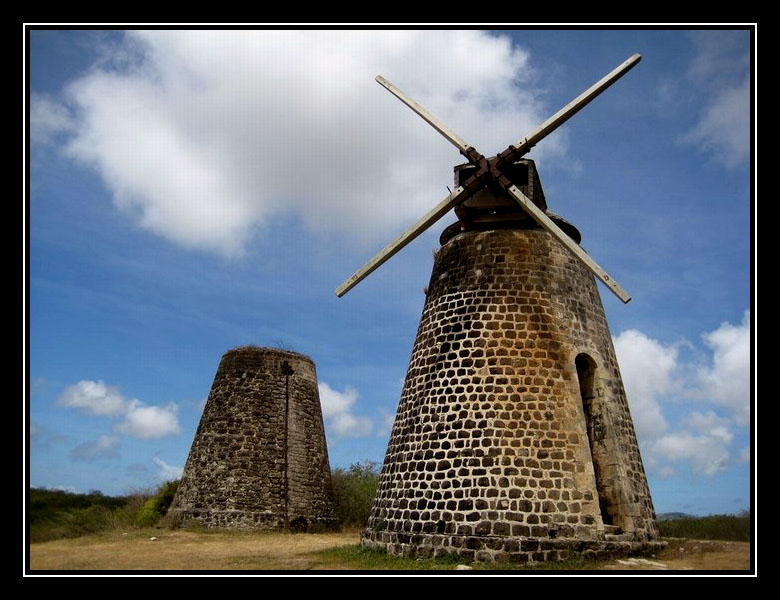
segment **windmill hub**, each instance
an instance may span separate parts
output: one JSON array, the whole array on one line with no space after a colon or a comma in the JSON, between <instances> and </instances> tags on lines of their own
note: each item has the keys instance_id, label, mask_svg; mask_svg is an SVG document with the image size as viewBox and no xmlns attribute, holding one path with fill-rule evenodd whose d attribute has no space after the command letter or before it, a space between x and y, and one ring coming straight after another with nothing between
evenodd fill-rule
<instances>
[{"instance_id":1,"label":"windmill hub","mask_svg":"<svg viewBox=\"0 0 780 600\"><path fill-rule=\"evenodd\" d=\"M511 198L497 182L489 182L454 208L459 221L446 228L440 237L440 242L443 246L457 234L467 231L484 231L494 229L539 229L537 222ZM521 159L503 167L501 173L541 210L565 233L578 245L581 240L581 235L577 228L548 209L540 179L534 161L530 159ZM455 166L455 186L466 186L471 178L477 173L478 167L471 163ZM496 162L497 157L490 161Z\"/></svg>"}]
</instances>

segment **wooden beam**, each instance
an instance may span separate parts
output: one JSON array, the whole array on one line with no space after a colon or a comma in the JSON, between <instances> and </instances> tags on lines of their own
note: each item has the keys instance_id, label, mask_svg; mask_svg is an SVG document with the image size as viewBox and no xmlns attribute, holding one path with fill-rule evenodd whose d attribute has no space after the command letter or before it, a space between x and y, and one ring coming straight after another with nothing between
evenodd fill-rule
<instances>
[{"instance_id":1,"label":"wooden beam","mask_svg":"<svg viewBox=\"0 0 780 600\"><path fill-rule=\"evenodd\" d=\"M511 185L506 190L513 199L540 225L557 239L571 252L597 277L624 303L628 303L631 299L627 292L613 279L576 243L566 234L540 209L515 186Z\"/></svg>"},{"instance_id":2,"label":"wooden beam","mask_svg":"<svg viewBox=\"0 0 780 600\"><path fill-rule=\"evenodd\" d=\"M341 297L395 254L430 227L450 210L467 195L465 188L459 186L435 207L378 253L335 290L336 296Z\"/></svg>"},{"instance_id":3,"label":"wooden beam","mask_svg":"<svg viewBox=\"0 0 780 600\"><path fill-rule=\"evenodd\" d=\"M471 146L424 108L405 94L391 83L381 76L378 76L374 79L403 102L441 134L456 147L467 157L468 150Z\"/></svg>"},{"instance_id":4,"label":"wooden beam","mask_svg":"<svg viewBox=\"0 0 780 600\"><path fill-rule=\"evenodd\" d=\"M524 138L514 145L518 152L517 157L524 155L536 144L573 116L635 66L641 59L641 55L635 54L620 65L552 116Z\"/></svg>"}]
</instances>

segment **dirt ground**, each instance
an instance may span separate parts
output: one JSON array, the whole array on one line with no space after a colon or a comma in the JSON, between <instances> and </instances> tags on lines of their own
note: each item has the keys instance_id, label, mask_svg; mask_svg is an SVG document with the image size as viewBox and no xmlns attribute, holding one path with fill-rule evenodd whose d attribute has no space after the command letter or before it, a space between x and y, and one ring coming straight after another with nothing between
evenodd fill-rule
<instances>
[{"instance_id":1,"label":"dirt ground","mask_svg":"<svg viewBox=\"0 0 780 600\"><path fill-rule=\"evenodd\" d=\"M706 541L689 540L676 538L669 538L667 549L655 558L650 558L651 564L643 565L642 561L638 563L636 568L646 570L709 571L750 571L750 544L746 542ZM623 568L622 561L614 561L621 565L614 568Z\"/></svg>"},{"instance_id":2,"label":"dirt ground","mask_svg":"<svg viewBox=\"0 0 780 600\"><path fill-rule=\"evenodd\" d=\"M71 571L75 570L102 571L157 571L161 570L256 571L293 571L316 570L347 571L360 569L346 559L316 553L322 549L355 546L360 542L358 533L299 534L277 533L272 534L210 533L162 530L158 532L109 533L67 540L59 540L29 545L30 574L40 571ZM750 571L750 544L735 542L714 542L671 539L666 551L654 557L621 559L593 566L595 570L628 571L664 570L677 572L696 571Z\"/></svg>"}]
</instances>

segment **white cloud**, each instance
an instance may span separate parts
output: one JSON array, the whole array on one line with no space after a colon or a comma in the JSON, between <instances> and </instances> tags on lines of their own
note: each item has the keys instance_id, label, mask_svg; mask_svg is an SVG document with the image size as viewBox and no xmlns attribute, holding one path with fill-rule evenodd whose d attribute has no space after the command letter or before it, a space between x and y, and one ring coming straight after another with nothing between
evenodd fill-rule
<instances>
[{"instance_id":1,"label":"white cloud","mask_svg":"<svg viewBox=\"0 0 780 600\"><path fill-rule=\"evenodd\" d=\"M55 143L57 134L72 132L74 128L74 123L69 112L64 106L45 96L34 94L30 96L30 143L48 145Z\"/></svg>"},{"instance_id":2,"label":"white cloud","mask_svg":"<svg viewBox=\"0 0 780 600\"><path fill-rule=\"evenodd\" d=\"M698 369L698 375L701 388L700 396L718 405L729 408L735 421L740 425L745 426L749 423L750 411L751 345L750 324L750 313L746 310L741 325L734 326L729 323L724 323L717 329L702 336L705 343L713 352L712 366L703 366Z\"/></svg>"},{"instance_id":3,"label":"white cloud","mask_svg":"<svg viewBox=\"0 0 780 600\"><path fill-rule=\"evenodd\" d=\"M733 168L746 163L750 155L750 88L749 81L747 77L740 85L715 92L695 127L682 137L683 141L698 146L701 151L711 154L716 161L729 168Z\"/></svg>"},{"instance_id":4,"label":"white cloud","mask_svg":"<svg viewBox=\"0 0 780 600\"><path fill-rule=\"evenodd\" d=\"M694 85L708 96L695 126L681 137L681 141L697 146L700 151L711 155L713 159L730 169L746 163L750 155L750 65L746 32L720 32L699 32L692 37L698 52L690 66L689 77Z\"/></svg>"},{"instance_id":5,"label":"white cloud","mask_svg":"<svg viewBox=\"0 0 780 600\"><path fill-rule=\"evenodd\" d=\"M116 416L122 414L126 409L125 401L119 392L117 388L107 386L101 381L94 381L82 380L66 389L57 401L58 406L75 407L93 415L104 416Z\"/></svg>"},{"instance_id":6,"label":"white cloud","mask_svg":"<svg viewBox=\"0 0 780 600\"><path fill-rule=\"evenodd\" d=\"M183 467L181 467L170 465L158 457L156 456L152 459L158 467L157 475L160 480L167 481L175 480L181 478L183 471Z\"/></svg>"},{"instance_id":7,"label":"white cloud","mask_svg":"<svg viewBox=\"0 0 780 600\"><path fill-rule=\"evenodd\" d=\"M326 428L335 435L341 437L364 437L370 435L373 428L372 421L367 418L354 415L351 411L358 398L358 391L349 386L342 392L332 389L326 382L320 382L318 386L321 405Z\"/></svg>"},{"instance_id":8,"label":"white cloud","mask_svg":"<svg viewBox=\"0 0 780 600\"><path fill-rule=\"evenodd\" d=\"M130 402L123 422L114 426L114 430L125 435L142 439L151 439L164 437L180 433L180 428L177 417L178 407L174 404L170 404L164 407L144 405L140 400L135 399Z\"/></svg>"},{"instance_id":9,"label":"white cloud","mask_svg":"<svg viewBox=\"0 0 780 600\"><path fill-rule=\"evenodd\" d=\"M545 92L530 84L533 76L527 52L513 47L507 38L478 31L306 31L129 31L116 53L136 52L120 71L110 58L67 87L67 100L78 129L66 147L69 155L95 169L112 192L116 205L143 227L183 246L211 250L228 256L241 254L248 240L275 215L294 214L312 231L344 231L365 241L386 237L388 230L409 224L446 195L445 186L451 184L452 166L463 159L444 139L373 81L378 73L386 76L486 154L498 152L549 116L538 100ZM535 156L562 156L566 137L559 131L538 147Z\"/></svg>"},{"instance_id":10,"label":"white cloud","mask_svg":"<svg viewBox=\"0 0 780 600\"><path fill-rule=\"evenodd\" d=\"M652 447L652 452L674 462L684 461L689 462L694 472L702 473L706 475L713 475L719 471L725 470L729 461L728 443L721 437L716 435L695 435L687 431L682 431L665 435L655 441Z\"/></svg>"},{"instance_id":11,"label":"white cloud","mask_svg":"<svg viewBox=\"0 0 780 600\"><path fill-rule=\"evenodd\" d=\"M96 441L83 443L77 446L71 450L70 455L74 460L91 461L102 458L115 458L119 457L119 453L120 439L115 436L101 435Z\"/></svg>"},{"instance_id":12,"label":"white cloud","mask_svg":"<svg viewBox=\"0 0 780 600\"><path fill-rule=\"evenodd\" d=\"M389 412L381 408L381 413L380 422L377 430L377 434L381 437L389 436L392 430L393 425L395 420L395 414Z\"/></svg>"},{"instance_id":13,"label":"white cloud","mask_svg":"<svg viewBox=\"0 0 780 600\"><path fill-rule=\"evenodd\" d=\"M664 432L669 427L661 411L660 398L679 389L679 384L675 379L675 371L678 359L678 351L675 345L665 346L636 330L627 330L618 335L613 341L627 395L629 399L634 425L640 438L652 439Z\"/></svg>"},{"instance_id":14,"label":"white cloud","mask_svg":"<svg viewBox=\"0 0 780 600\"><path fill-rule=\"evenodd\" d=\"M683 420L683 424L699 433L708 435L721 440L727 444L731 442L733 438L733 434L728 430L731 425L730 420L719 416L712 411L701 413L694 411Z\"/></svg>"},{"instance_id":15,"label":"white cloud","mask_svg":"<svg viewBox=\"0 0 780 600\"><path fill-rule=\"evenodd\" d=\"M726 469L731 459L729 447L734 437L730 428L732 424L730 420L719 416L712 411L701 413L694 411L681 421L682 430L660 436L649 444L650 451L657 457L661 457L675 463L688 462L694 472L711 475Z\"/></svg>"},{"instance_id":16,"label":"white cloud","mask_svg":"<svg viewBox=\"0 0 780 600\"><path fill-rule=\"evenodd\" d=\"M150 406L137 399L125 400L116 387L108 386L101 381L83 380L67 388L57 401L58 406L74 407L96 416L115 417L123 416L124 420L114 426L114 432L142 439L152 439L178 434L180 430L177 414L179 409L173 402L164 407Z\"/></svg>"},{"instance_id":17,"label":"white cloud","mask_svg":"<svg viewBox=\"0 0 780 600\"><path fill-rule=\"evenodd\" d=\"M698 83L704 84L715 81L733 81L741 78L741 74L750 67L749 46L750 33L746 30L738 31L716 30L718 31L699 31L690 33L691 40L696 48L696 55L689 66L688 75L690 79Z\"/></svg>"},{"instance_id":18,"label":"white cloud","mask_svg":"<svg viewBox=\"0 0 780 600\"><path fill-rule=\"evenodd\" d=\"M735 438L734 427L746 427L749 421L750 381L750 345L749 312L746 312L741 325L735 326L725 322L716 330L702 335L702 339L713 355L706 365L693 366L680 359L677 345L665 345L635 330L623 332L613 340L644 460L649 470L662 476L675 474L680 464L685 463L696 473L712 475L727 468L732 461L746 461L746 448L741 448L735 457L730 446ZM664 413L664 404L674 404L679 410L682 401L691 399L711 407L703 412L694 410L672 425Z\"/></svg>"}]
</instances>

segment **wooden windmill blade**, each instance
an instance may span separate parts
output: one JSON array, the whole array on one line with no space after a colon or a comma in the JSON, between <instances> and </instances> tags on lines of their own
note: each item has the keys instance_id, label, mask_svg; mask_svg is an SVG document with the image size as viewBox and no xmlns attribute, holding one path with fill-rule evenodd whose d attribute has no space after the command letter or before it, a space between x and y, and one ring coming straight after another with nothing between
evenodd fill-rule
<instances>
[{"instance_id":1,"label":"wooden windmill blade","mask_svg":"<svg viewBox=\"0 0 780 600\"><path fill-rule=\"evenodd\" d=\"M563 124L634 67L641 59L641 55L636 53L625 61L566 105L517 143L508 147L514 149L514 158L516 159L527 153L535 145ZM474 147L466 142L423 107L382 76L377 76L375 80L392 93L427 122L450 142L459 149L463 155L472 160L469 150Z\"/></svg>"},{"instance_id":2,"label":"wooden windmill blade","mask_svg":"<svg viewBox=\"0 0 780 600\"><path fill-rule=\"evenodd\" d=\"M432 209L379 252L347 279L335 290L335 294L340 298L385 262L435 223L461 201L465 200L473 191L459 186ZM423 107L414 101L391 83L381 76L377 76L376 81L397 97L419 115L461 151L463 155L470 159L468 151L475 152L472 147Z\"/></svg>"},{"instance_id":3,"label":"wooden windmill blade","mask_svg":"<svg viewBox=\"0 0 780 600\"><path fill-rule=\"evenodd\" d=\"M376 81L394 95L427 122L444 137L460 150L463 155L469 158L468 150L472 147L423 107L405 94L382 76L376 76Z\"/></svg>"},{"instance_id":4,"label":"wooden windmill blade","mask_svg":"<svg viewBox=\"0 0 780 600\"><path fill-rule=\"evenodd\" d=\"M630 295L576 243L565 233L541 210L514 185L506 188L507 193L540 225L551 234L571 252L624 303L628 303L631 299Z\"/></svg>"},{"instance_id":5,"label":"wooden windmill blade","mask_svg":"<svg viewBox=\"0 0 780 600\"><path fill-rule=\"evenodd\" d=\"M427 229L453 208L459 202L466 197L467 191L464 187L459 186L435 207L414 224L406 230L378 253L339 286L335 291L337 296L341 297L349 291L390 258Z\"/></svg>"},{"instance_id":6,"label":"wooden windmill blade","mask_svg":"<svg viewBox=\"0 0 780 600\"><path fill-rule=\"evenodd\" d=\"M535 145L573 116L635 66L641 59L641 55L636 53L581 94L540 125L536 129L510 148L514 147L518 158L529 151Z\"/></svg>"},{"instance_id":7,"label":"wooden windmill blade","mask_svg":"<svg viewBox=\"0 0 780 600\"><path fill-rule=\"evenodd\" d=\"M511 145L490 161L423 107L381 76L376 76L376 81L397 97L428 123L459 150L478 169L463 184L375 256L336 289L336 295L341 297L410 242L430 227L451 209L491 183L496 183L521 206L523 210L567 248L625 304L632 299L621 286L616 282L538 207L515 186L503 171L529 151L533 146L555 130L636 65L641 59L640 54L634 54L539 126L516 145Z\"/></svg>"}]
</instances>

